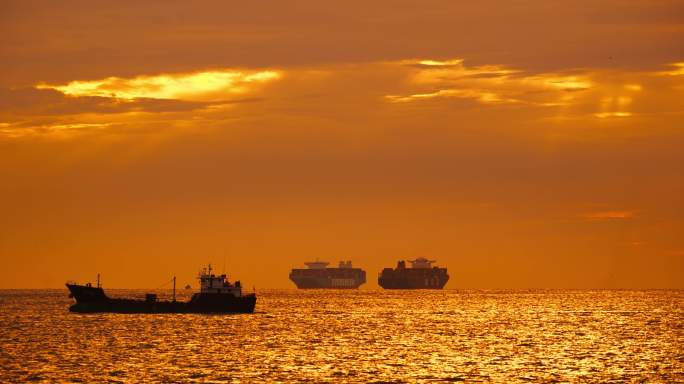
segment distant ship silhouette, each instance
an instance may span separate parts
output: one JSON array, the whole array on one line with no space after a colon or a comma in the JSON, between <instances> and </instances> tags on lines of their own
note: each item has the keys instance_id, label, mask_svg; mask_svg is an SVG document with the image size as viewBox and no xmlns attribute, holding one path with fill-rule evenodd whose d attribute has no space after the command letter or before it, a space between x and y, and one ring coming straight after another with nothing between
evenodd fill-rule
<instances>
[{"instance_id":1,"label":"distant ship silhouette","mask_svg":"<svg viewBox=\"0 0 684 384\"><path fill-rule=\"evenodd\" d=\"M351 261L340 261L338 268L328 268L329 263L324 261L316 261L314 262L306 262L307 269L302 269L296 268L291 270L289 277L292 282L300 289L355 289L366 282L366 275L365 271L359 268L354 268Z\"/></svg>"},{"instance_id":2,"label":"distant ship silhouette","mask_svg":"<svg viewBox=\"0 0 684 384\"><path fill-rule=\"evenodd\" d=\"M408 260L412 264L412 268L406 268L406 264L404 260L398 261L396 269L386 268L379 274L378 280L378 284L385 289L442 289L449 279L446 268L432 267L433 260L429 260L423 257L413 260Z\"/></svg>"}]
</instances>

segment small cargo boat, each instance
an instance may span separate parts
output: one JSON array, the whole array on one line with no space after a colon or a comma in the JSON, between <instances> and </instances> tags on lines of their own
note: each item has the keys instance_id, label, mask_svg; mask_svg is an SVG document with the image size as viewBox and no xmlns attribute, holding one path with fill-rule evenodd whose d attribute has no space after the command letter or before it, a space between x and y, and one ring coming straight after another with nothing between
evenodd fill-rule
<instances>
[{"instance_id":1,"label":"small cargo boat","mask_svg":"<svg viewBox=\"0 0 684 384\"><path fill-rule=\"evenodd\" d=\"M189 301L177 301L175 291L175 276L174 278L173 299L169 301L157 300L157 294L146 294L145 300L139 299L111 298L106 295L98 280L97 287L89 283L82 285L67 282L66 286L70 292L69 296L75 299L76 303L70 306L69 310L73 312L90 313L102 312L121 313L254 313L256 301L256 293L243 294L240 280L230 284L225 274L217 275L212 274L211 264L199 273L200 291L193 294Z\"/></svg>"}]
</instances>

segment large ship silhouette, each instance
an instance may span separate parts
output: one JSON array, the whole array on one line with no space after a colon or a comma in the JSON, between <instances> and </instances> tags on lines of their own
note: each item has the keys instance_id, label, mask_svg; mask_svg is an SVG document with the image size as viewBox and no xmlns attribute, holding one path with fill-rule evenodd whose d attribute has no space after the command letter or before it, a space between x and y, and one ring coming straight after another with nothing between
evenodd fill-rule
<instances>
[{"instance_id":1,"label":"large ship silhouette","mask_svg":"<svg viewBox=\"0 0 684 384\"><path fill-rule=\"evenodd\" d=\"M412 268L406 268L406 263L402 260L398 262L396 269L388 268L383 269L378 278L378 284L385 289L442 289L449 279L446 268L441 268L436 266L432 267L432 263L437 262L434 260L430 260L421 257L415 260L408 260L412 264Z\"/></svg>"},{"instance_id":2,"label":"large ship silhouette","mask_svg":"<svg viewBox=\"0 0 684 384\"><path fill-rule=\"evenodd\" d=\"M352 267L351 261L340 261L338 268L328 268L329 263L324 261L317 261L313 262L306 262L305 265L309 268L303 269L294 268L289 275L291 281L293 281L299 289L350 289L357 288L362 284L366 282L366 274L364 270Z\"/></svg>"},{"instance_id":3,"label":"large ship silhouette","mask_svg":"<svg viewBox=\"0 0 684 384\"><path fill-rule=\"evenodd\" d=\"M254 312L256 301L255 293L243 294L240 282L230 283L225 274L219 275L212 274L211 264L199 273L200 287L200 292L193 294L190 300L186 302L176 301L175 277L174 276L173 298L170 302L157 300L157 294L146 294L145 300L137 299L111 298L106 295L98 280L97 287L89 283L82 285L71 283L66 284L71 296L77 301L68 309L73 312L84 312L88 313L97 312L130 313L250 313Z\"/></svg>"}]
</instances>

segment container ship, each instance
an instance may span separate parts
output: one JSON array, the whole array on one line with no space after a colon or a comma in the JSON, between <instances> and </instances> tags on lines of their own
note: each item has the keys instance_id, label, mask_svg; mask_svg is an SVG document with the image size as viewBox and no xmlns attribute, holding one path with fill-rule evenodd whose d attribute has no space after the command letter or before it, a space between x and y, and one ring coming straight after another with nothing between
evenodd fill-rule
<instances>
[{"instance_id":1,"label":"container ship","mask_svg":"<svg viewBox=\"0 0 684 384\"><path fill-rule=\"evenodd\" d=\"M437 261L424 258L417 259L408 261L412 264L411 268L406 268L405 260L399 261L395 269L389 268L383 269L378 278L378 284L385 289L442 289L449 279L446 268L442 268L431 265Z\"/></svg>"},{"instance_id":2,"label":"container ship","mask_svg":"<svg viewBox=\"0 0 684 384\"><path fill-rule=\"evenodd\" d=\"M313 262L306 262L307 269L292 269L289 277L299 289L352 289L357 288L362 284L366 282L366 275L365 271L359 268L354 268L351 261L340 261L338 268L328 268L329 263L324 261L317 261Z\"/></svg>"},{"instance_id":3,"label":"container ship","mask_svg":"<svg viewBox=\"0 0 684 384\"><path fill-rule=\"evenodd\" d=\"M157 294L147 293L144 300L140 299L111 298L106 295L98 280L96 287L89 283L82 285L74 283L66 283L71 296L77 302L68 309L73 312L89 313L100 312L125 313L254 313L256 298L255 293L243 294L240 282L230 283L225 274L219 275L212 274L211 264L199 273L200 291L193 294L189 301L176 301L175 278L174 279L173 296L172 301L165 301L157 300Z\"/></svg>"}]
</instances>

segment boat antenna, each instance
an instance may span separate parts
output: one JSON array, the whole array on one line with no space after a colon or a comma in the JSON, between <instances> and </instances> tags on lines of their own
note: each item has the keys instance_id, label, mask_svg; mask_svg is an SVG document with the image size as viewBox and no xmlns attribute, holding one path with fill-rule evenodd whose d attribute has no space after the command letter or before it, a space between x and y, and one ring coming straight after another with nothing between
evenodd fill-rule
<instances>
[{"instance_id":1,"label":"boat antenna","mask_svg":"<svg viewBox=\"0 0 684 384\"><path fill-rule=\"evenodd\" d=\"M173 302L177 301L176 300L176 276L174 276L173 279Z\"/></svg>"},{"instance_id":2,"label":"boat antenna","mask_svg":"<svg viewBox=\"0 0 684 384\"><path fill-rule=\"evenodd\" d=\"M226 264L226 256L224 253L223 263L223 267L222 274L224 274L225 276Z\"/></svg>"}]
</instances>

